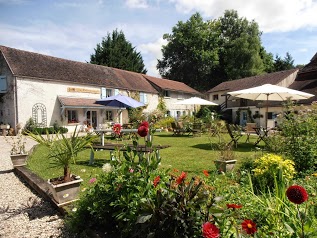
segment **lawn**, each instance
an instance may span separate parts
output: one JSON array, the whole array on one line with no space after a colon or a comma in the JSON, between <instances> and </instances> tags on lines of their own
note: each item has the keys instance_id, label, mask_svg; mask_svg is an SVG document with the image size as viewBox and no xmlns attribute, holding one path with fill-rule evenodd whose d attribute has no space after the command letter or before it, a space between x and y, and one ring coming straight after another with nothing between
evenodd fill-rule
<instances>
[{"instance_id":1,"label":"lawn","mask_svg":"<svg viewBox=\"0 0 317 238\"><path fill-rule=\"evenodd\" d=\"M214 149L218 141L218 137L211 137L206 134L199 136L172 136L172 132L158 132L154 134L153 143L155 145L170 145L170 147L160 150L160 154L162 159L161 166L162 169L175 169L187 172L191 177L202 173L202 170L206 170L211 171L215 169L213 161L218 158L218 151ZM90 178L95 177L102 171L102 165L110 160L110 152L107 150L95 152L95 162L93 165L89 165L90 149L87 149L79 154L76 164L71 167L72 173L81 176L84 180L83 186L87 186ZM57 177L63 175L63 170L60 168L56 168L47 157L48 153L47 149L42 146L38 146L28 160L28 167L42 178L47 179ZM254 144L256 137L250 139L250 143L245 143L246 139L246 136L242 136L239 141L237 148L234 148L235 155L238 162L237 166L239 166L239 162L244 158L249 158L255 155L257 150ZM109 137L104 139L113 143L132 143L129 140L117 141ZM223 135L225 140L229 142L230 140L229 135L225 134ZM139 143L144 144L143 138L139 138ZM260 143L258 147L263 148L264 145Z\"/></svg>"}]
</instances>

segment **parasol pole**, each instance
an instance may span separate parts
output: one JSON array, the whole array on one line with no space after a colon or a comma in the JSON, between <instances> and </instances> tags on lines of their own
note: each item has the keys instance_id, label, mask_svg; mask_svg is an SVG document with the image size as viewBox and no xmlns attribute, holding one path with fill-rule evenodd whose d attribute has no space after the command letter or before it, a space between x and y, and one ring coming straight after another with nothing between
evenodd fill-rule
<instances>
[{"instance_id":1,"label":"parasol pole","mask_svg":"<svg viewBox=\"0 0 317 238\"><path fill-rule=\"evenodd\" d=\"M265 129L267 129L267 125L268 115L268 100L269 94L265 94L267 95L266 106L266 110L265 123Z\"/></svg>"}]
</instances>

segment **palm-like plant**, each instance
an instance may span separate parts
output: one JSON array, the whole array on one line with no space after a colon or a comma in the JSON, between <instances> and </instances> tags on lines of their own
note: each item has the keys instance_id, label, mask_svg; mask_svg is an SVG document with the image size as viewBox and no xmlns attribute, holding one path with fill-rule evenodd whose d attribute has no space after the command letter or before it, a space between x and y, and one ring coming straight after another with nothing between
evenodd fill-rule
<instances>
[{"instance_id":1,"label":"palm-like plant","mask_svg":"<svg viewBox=\"0 0 317 238\"><path fill-rule=\"evenodd\" d=\"M49 148L49 154L47 158L54 159L53 164L58 167L63 167L64 171L64 182L68 182L71 181L71 176L70 163L76 163L76 160L78 153L84 150L91 145L92 142L95 138L95 136L88 134L84 136L79 136L79 132L76 127L72 134L69 138L63 134L59 133L52 135L48 134L48 133L44 136L39 134L35 134L31 132L27 133L31 138L40 144L45 146Z\"/></svg>"}]
</instances>

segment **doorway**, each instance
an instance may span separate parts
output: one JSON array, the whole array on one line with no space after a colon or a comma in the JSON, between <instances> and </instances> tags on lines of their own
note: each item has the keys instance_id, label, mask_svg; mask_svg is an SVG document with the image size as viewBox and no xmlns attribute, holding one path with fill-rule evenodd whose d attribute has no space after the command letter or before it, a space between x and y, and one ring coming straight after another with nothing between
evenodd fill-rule
<instances>
[{"instance_id":1,"label":"doorway","mask_svg":"<svg viewBox=\"0 0 317 238\"><path fill-rule=\"evenodd\" d=\"M97 111L90 111L90 110L86 112L86 114L87 124L92 126L93 128L97 128L98 123L97 120Z\"/></svg>"}]
</instances>

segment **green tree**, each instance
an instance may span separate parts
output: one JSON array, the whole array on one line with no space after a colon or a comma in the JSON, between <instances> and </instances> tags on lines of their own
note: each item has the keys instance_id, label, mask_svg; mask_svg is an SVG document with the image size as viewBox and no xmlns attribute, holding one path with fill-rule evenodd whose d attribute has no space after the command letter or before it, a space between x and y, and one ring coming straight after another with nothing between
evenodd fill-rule
<instances>
[{"instance_id":1,"label":"green tree","mask_svg":"<svg viewBox=\"0 0 317 238\"><path fill-rule=\"evenodd\" d=\"M186 23L179 21L177 25L173 28L171 34L165 34L163 38L167 40L167 44L162 48L163 58L158 61L157 68L162 76L168 78L182 82L200 91L205 91L224 81L256 75L264 72L266 68L271 69L273 62L273 57L265 51L261 44L260 36L261 36L257 23L253 21L249 22L244 18L239 18L237 11L226 11L223 17L213 20L204 21L199 13L194 13Z\"/></svg>"},{"instance_id":2,"label":"green tree","mask_svg":"<svg viewBox=\"0 0 317 238\"><path fill-rule=\"evenodd\" d=\"M219 18L221 35L221 39L220 66L223 68L219 71L224 73L223 77L227 80L236 79L256 75L262 73L264 70L264 65L261 56L261 50L262 50L260 37L261 33L258 28L258 24L254 21L249 22L246 18L239 18L237 11L231 10L226 10L224 16Z\"/></svg>"},{"instance_id":3,"label":"green tree","mask_svg":"<svg viewBox=\"0 0 317 238\"><path fill-rule=\"evenodd\" d=\"M274 71L279 71L291 69L295 68L294 64L294 60L291 55L287 52L283 60L280 56L276 55L274 65Z\"/></svg>"},{"instance_id":4,"label":"green tree","mask_svg":"<svg viewBox=\"0 0 317 238\"><path fill-rule=\"evenodd\" d=\"M96 45L95 52L90 57L90 63L95 64L107 66L116 68L136 72L146 74L147 70L145 68L141 54L137 52L130 42L126 40L124 33L121 30L119 33L117 29L112 32L112 34L108 33L106 37L103 38L101 43Z\"/></svg>"},{"instance_id":5,"label":"green tree","mask_svg":"<svg viewBox=\"0 0 317 238\"><path fill-rule=\"evenodd\" d=\"M205 23L199 13L194 13L187 22L179 21L176 26L172 28L172 34L164 34L163 38L169 42L162 49L163 59L158 61L157 68L163 77L179 81L184 83L198 90L202 90L208 88L211 73L219 63L218 57L219 35L215 26L218 22L210 21Z\"/></svg>"}]
</instances>

